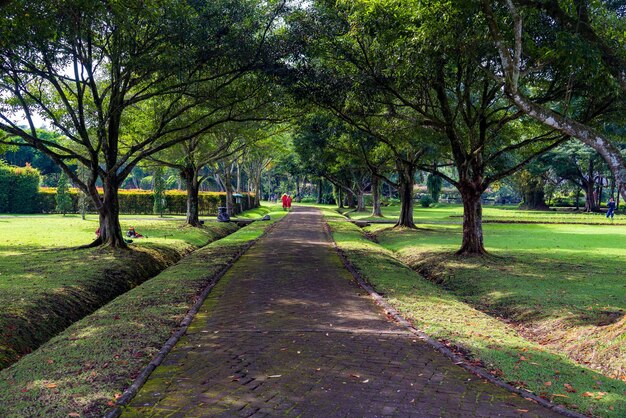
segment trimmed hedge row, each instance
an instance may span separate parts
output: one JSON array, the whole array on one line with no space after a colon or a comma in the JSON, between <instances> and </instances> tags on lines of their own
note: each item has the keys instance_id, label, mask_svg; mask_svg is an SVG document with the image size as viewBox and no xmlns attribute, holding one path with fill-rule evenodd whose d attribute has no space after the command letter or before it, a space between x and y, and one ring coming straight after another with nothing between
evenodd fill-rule
<instances>
[{"instance_id":1,"label":"trimmed hedge row","mask_svg":"<svg viewBox=\"0 0 626 418\"><path fill-rule=\"evenodd\" d=\"M17 167L6 165L0 161L0 213L34 213L38 211L38 191L40 179L40 175L39 171L29 166L23 167Z\"/></svg>"},{"instance_id":2,"label":"trimmed hedge row","mask_svg":"<svg viewBox=\"0 0 626 418\"><path fill-rule=\"evenodd\" d=\"M140 190L120 190L119 194L120 212L124 214L153 214L154 199L152 191ZM218 211L218 207L226 205L226 194L215 192L199 192L199 211L200 215L216 215ZM166 206L164 214L186 214L186 192L181 190L171 190L165 192ZM56 188L41 188L38 197L38 213L53 213L55 210L55 202ZM240 203L235 205L235 212L238 213L251 209L253 205L253 195L244 194ZM72 198L72 213L78 213L78 189L70 189L70 194ZM88 211L94 211L91 206Z\"/></svg>"}]
</instances>

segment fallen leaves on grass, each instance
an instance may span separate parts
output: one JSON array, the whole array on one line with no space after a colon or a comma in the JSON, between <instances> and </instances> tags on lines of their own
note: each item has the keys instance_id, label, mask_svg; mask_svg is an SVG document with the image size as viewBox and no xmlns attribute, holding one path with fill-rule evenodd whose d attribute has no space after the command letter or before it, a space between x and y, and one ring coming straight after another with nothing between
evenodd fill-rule
<instances>
[{"instance_id":1,"label":"fallen leaves on grass","mask_svg":"<svg viewBox=\"0 0 626 418\"><path fill-rule=\"evenodd\" d=\"M591 392L585 392L581 395L584 397L594 398L596 400L601 400L606 394L606 392L595 392L597 393Z\"/></svg>"},{"instance_id":2,"label":"fallen leaves on grass","mask_svg":"<svg viewBox=\"0 0 626 418\"><path fill-rule=\"evenodd\" d=\"M570 393L576 393L577 391L573 386L567 383L565 383L564 386L566 391Z\"/></svg>"}]
</instances>

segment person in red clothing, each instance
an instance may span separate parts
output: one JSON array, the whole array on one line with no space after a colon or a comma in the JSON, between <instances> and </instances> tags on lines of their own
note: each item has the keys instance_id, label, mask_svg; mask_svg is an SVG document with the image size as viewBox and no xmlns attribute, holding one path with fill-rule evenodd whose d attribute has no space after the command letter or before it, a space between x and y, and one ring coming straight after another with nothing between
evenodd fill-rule
<instances>
[{"instance_id":1,"label":"person in red clothing","mask_svg":"<svg viewBox=\"0 0 626 418\"><path fill-rule=\"evenodd\" d=\"M288 204L288 196L285 192L281 197L283 210L287 210Z\"/></svg>"},{"instance_id":2,"label":"person in red clothing","mask_svg":"<svg viewBox=\"0 0 626 418\"><path fill-rule=\"evenodd\" d=\"M287 209L290 210L291 208L292 199L290 195L287 195Z\"/></svg>"}]
</instances>

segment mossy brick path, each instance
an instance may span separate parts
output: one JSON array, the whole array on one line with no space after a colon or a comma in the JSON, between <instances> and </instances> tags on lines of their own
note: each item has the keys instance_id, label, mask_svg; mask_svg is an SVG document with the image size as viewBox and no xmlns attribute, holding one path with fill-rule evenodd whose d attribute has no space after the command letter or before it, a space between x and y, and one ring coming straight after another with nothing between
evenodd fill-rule
<instances>
[{"instance_id":1,"label":"mossy brick path","mask_svg":"<svg viewBox=\"0 0 626 418\"><path fill-rule=\"evenodd\" d=\"M322 215L315 209L297 208L292 213L242 257L222 279L204 304L185 336L156 370L125 412L125 416L310 416L323 417L346 416L440 416L451 417L490 416L556 416L553 412L479 379L457 366L404 329L387 319L383 311L351 280L324 231Z\"/></svg>"}]
</instances>

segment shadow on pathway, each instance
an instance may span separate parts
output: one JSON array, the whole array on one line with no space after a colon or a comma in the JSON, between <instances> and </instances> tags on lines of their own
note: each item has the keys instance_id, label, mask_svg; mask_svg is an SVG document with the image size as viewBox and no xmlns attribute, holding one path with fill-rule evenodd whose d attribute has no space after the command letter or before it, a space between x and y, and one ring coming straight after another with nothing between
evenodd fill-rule
<instances>
[{"instance_id":1,"label":"shadow on pathway","mask_svg":"<svg viewBox=\"0 0 626 418\"><path fill-rule=\"evenodd\" d=\"M391 321L352 280L331 245L323 229L323 217L318 210L307 208L297 208L267 236L250 249L226 274L204 304L185 336L156 370L126 411L145 416L310 416L323 417L346 416L434 416L438 417L559 416L552 412L473 376Z\"/></svg>"}]
</instances>

